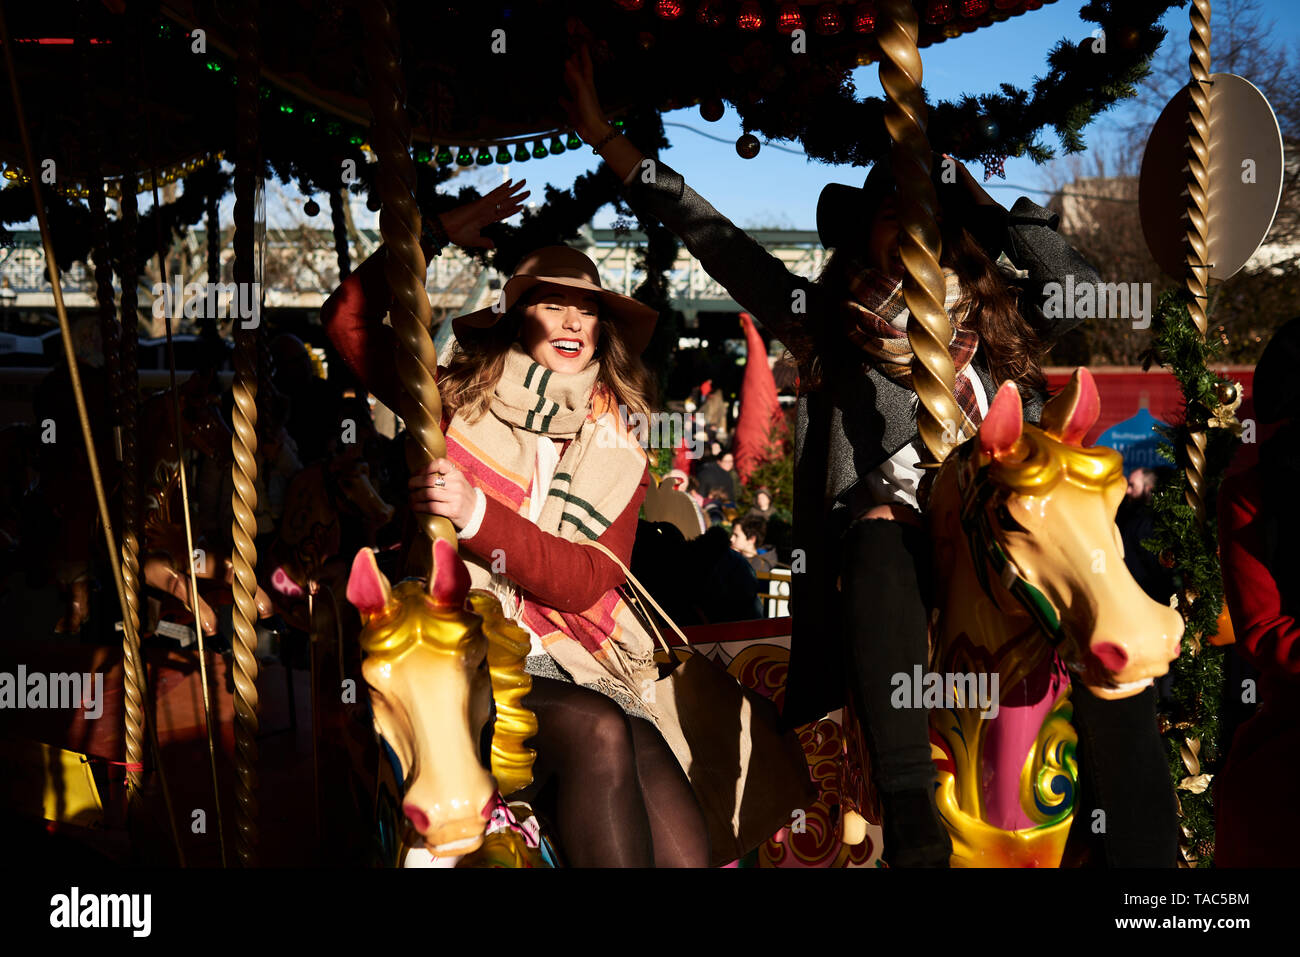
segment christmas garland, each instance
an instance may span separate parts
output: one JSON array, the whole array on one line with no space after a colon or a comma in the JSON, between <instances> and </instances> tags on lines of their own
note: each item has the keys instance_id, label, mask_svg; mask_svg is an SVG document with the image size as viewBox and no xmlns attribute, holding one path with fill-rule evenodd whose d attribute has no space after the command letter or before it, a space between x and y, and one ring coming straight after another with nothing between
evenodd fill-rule
<instances>
[{"instance_id":1,"label":"christmas garland","mask_svg":"<svg viewBox=\"0 0 1300 957\"><path fill-rule=\"evenodd\" d=\"M1202 337L1189 317L1186 290L1176 289L1161 295L1154 317L1154 342L1142 365L1147 370L1154 361L1169 367L1181 385L1186 411L1183 423L1158 429L1161 435L1160 456L1177 467L1173 479L1155 493L1152 503L1155 515L1153 536L1144 543L1174 575L1178 608L1186 623L1181 654L1170 664L1173 678L1172 709L1158 716L1179 798L1182 864L1209 866L1213 861L1215 826L1211 782L1218 765L1219 707L1224 678L1221 648L1207 642L1217 634L1225 596L1217 548L1215 504L1224 471L1238 442L1234 411L1240 400L1240 386L1215 374L1207 366L1221 344ZM1207 432L1204 484L1205 520L1201 521L1186 500L1185 448L1188 436L1195 431Z\"/></svg>"}]
</instances>

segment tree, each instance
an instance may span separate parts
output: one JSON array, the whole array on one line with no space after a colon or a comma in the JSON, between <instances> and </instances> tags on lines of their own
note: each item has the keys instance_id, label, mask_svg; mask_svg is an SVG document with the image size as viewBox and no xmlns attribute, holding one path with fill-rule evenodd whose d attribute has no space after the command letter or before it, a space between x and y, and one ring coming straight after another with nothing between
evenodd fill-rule
<instances>
[{"instance_id":1,"label":"tree","mask_svg":"<svg viewBox=\"0 0 1300 957\"><path fill-rule=\"evenodd\" d=\"M1293 95L1300 78L1300 57L1283 45L1273 21L1265 18L1258 0L1225 0L1214 5L1211 47L1212 70L1243 75L1261 89L1276 111L1288 152L1280 210L1260 252L1240 273L1210 290L1210 332L1223 343L1222 359L1237 363L1254 363L1275 329L1297 314L1295 303L1300 286L1300 161L1293 149L1300 144L1300 101ZM1151 282L1153 304L1163 290L1181 284L1181 279L1163 274L1146 251L1137 205L1137 179L1146 142L1160 111L1189 80L1187 29L1172 28L1153 61L1151 75L1137 92L1135 119L1100 137L1086 160L1072 158L1054 163L1048 176L1054 190L1052 206L1062 213L1062 230L1085 257L1097 267L1104 282ZM1058 344L1051 357L1058 363L1133 364L1150 345L1150 331L1134 330L1128 322L1115 320L1086 323Z\"/></svg>"}]
</instances>

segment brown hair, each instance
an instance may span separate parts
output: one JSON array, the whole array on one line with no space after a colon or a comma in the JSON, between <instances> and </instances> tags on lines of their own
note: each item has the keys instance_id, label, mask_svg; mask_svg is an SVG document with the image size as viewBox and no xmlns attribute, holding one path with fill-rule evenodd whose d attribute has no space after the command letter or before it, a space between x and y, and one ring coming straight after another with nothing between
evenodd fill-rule
<instances>
[{"instance_id":1,"label":"brown hair","mask_svg":"<svg viewBox=\"0 0 1300 957\"><path fill-rule=\"evenodd\" d=\"M531 289L492 327L479 331L462 341L438 381L445 414L449 418L458 411L463 411L468 422L477 422L489 410L496 384L503 374L506 354L519 337L524 322L524 309L551 288L547 283L539 283ZM600 335L596 355L600 370L597 381L605 385L628 414L640 413L647 421L658 397L655 381L638 356L631 353L617 323L610 320L602 304L599 314Z\"/></svg>"},{"instance_id":2,"label":"brown hair","mask_svg":"<svg viewBox=\"0 0 1300 957\"><path fill-rule=\"evenodd\" d=\"M756 547L764 544L767 527L767 521L759 516L747 515L737 523L745 537L753 540Z\"/></svg>"},{"instance_id":3,"label":"brown hair","mask_svg":"<svg viewBox=\"0 0 1300 957\"><path fill-rule=\"evenodd\" d=\"M946 215L940 221L942 241L941 266L952 269L960 281L962 294L955 311L968 310L966 323L979 334L980 348L996 387L1007 381L1016 382L1023 399L1028 400L1033 392L1046 390L1046 379L1039 364L1044 347L1034 329L1021 315L1017 296L987 253L955 215ZM828 259L817 281L842 294L846 299L853 257L837 248Z\"/></svg>"}]
</instances>

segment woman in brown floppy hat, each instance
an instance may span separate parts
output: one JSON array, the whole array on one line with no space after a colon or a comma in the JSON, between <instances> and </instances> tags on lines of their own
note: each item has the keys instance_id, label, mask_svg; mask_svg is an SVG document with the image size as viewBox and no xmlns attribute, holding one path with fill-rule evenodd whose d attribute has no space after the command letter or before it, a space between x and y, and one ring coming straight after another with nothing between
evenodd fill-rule
<instances>
[{"instance_id":1,"label":"woman in brown floppy hat","mask_svg":"<svg viewBox=\"0 0 1300 957\"><path fill-rule=\"evenodd\" d=\"M650 478L646 454L625 420L628 413L650 413L654 383L640 359L658 317L655 309L602 287L595 264L577 249L552 245L525 256L505 285L498 304L452 320L460 348L438 373L448 453L410 480L412 509L446 516L455 526L474 585L497 593L506 613L528 630L533 642L527 665L534 684L526 703L538 716L537 761L531 798L553 778L558 786L553 818L568 862L578 866L707 866L710 851L704 818L677 756L688 755L679 726L654 703L653 640L616 591L626 576L617 564L583 540L597 540L629 565L641 506ZM392 294L383 286L382 249L339 287L323 308L323 323L348 364L385 403L396 403L395 340L381 321Z\"/></svg>"}]
</instances>

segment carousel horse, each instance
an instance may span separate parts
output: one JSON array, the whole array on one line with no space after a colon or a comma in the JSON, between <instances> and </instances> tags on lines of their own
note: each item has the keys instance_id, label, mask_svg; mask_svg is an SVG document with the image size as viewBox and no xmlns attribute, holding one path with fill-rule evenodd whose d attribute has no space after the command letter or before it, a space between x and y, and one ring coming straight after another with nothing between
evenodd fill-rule
<instances>
[{"instance_id":1,"label":"carousel horse","mask_svg":"<svg viewBox=\"0 0 1300 957\"><path fill-rule=\"evenodd\" d=\"M171 391L164 391L148 397L139 408L140 461L144 475L144 514L142 526L142 576L146 584L174 597L189 611L189 562L180 489L180 461L175 442L176 426ZM196 373L178 388L185 447L224 464L231 462L231 432L220 413L218 397L209 390L213 373ZM198 579L220 579L226 586L232 585L233 571L229 547L213 548L210 543L195 541L194 565ZM198 600L200 622L205 634L212 635L217 632L217 619L210 605L200 596ZM259 588L256 596L259 618L272 615L272 604L266 593Z\"/></svg>"},{"instance_id":2,"label":"carousel horse","mask_svg":"<svg viewBox=\"0 0 1300 957\"><path fill-rule=\"evenodd\" d=\"M305 467L294 477L287 490L282 517L269 553L270 583L277 609L290 625L308 632L305 595L320 584L329 585L337 594L346 580L348 567L340 556L352 551L343 540L343 517L359 518L370 533L390 522L395 508L384 501L371 482L369 466L355 445L329 460Z\"/></svg>"},{"instance_id":3,"label":"carousel horse","mask_svg":"<svg viewBox=\"0 0 1300 957\"><path fill-rule=\"evenodd\" d=\"M379 569L369 548L357 552L347 584L347 597L361 615L362 676L369 690L375 728L390 757L404 816L414 832L397 858L409 866L543 866L554 859L527 805L507 802L502 798L531 783L535 752L524 745L537 731L536 716L521 703L532 687L523 663L531 645L526 631L502 615L498 599L483 590L470 590L469 571L451 544L435 541L429 583L409 578L393 587ZM489 771L480 761L480 737L496 703Z\"/></svg>"},{"instance_id":4,"label":"carousel horse","mask_svg":"<svg viewBox=\"0 0 1300 957\"><path fill-rule=\"evenodd\" d=\"M932 749L937 771L936 803L953 840L953 866L1059 866L1072 820L1077 771L1068 671L1097 697L1116 700L1142 692L1179 653L1183 624L1178 612L1147 597L1127 570L1114 517L1127 489L1120 454L1110 448L1081 445L1101 410L1095 383L1087 369L1079 368L1065 389L1045 404L1039 427L1025 423L1015 383L1004 383L974 437L952 453L936 473L928 504L937 587L931 636L930 707Z\"/></svg>"}]
</instances>

